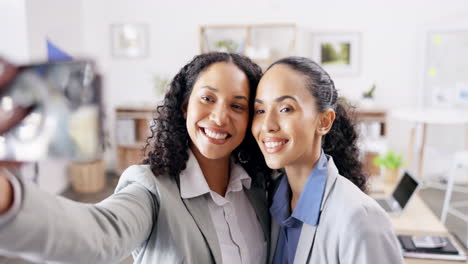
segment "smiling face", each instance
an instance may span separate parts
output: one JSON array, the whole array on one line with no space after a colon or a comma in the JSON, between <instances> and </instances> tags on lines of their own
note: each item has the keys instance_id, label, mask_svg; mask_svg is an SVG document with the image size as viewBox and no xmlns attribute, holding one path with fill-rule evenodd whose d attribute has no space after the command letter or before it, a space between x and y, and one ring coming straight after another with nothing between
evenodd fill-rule
<instances>
[{"instance_id":1,"label":"smiling face","mask_svg":"<svg viewBox=\"0 0 468 264\"><path fill-rule=\"evenodd\" d=\"M285 168L289 166L309 166L320 156L321 140L321 136L325 134L329 130L324 130L322 124L322 113L318 112L315 99L305 86L307 77L285 65L277 64L271 68L265 73L260 82L257 91L255 102L255 112L252 129L253 134L257 141L268 165L271 169Z\"/></svg>"},{"instance_id":2,"label":"smiling face","mask_svg":"<svg viewBox=\"0 0 468 264\"><path fill-rule=\"evenodd\" d=\"M211 65L199 75L189 98L185 113L187 130L191 140L191 147L195 155L201 154L204 158L213 159L229 158L231 153L244 139L249 119L249 83L247 77L238 67L231 63L219 62Z\"/></svg>"}]
</instances>

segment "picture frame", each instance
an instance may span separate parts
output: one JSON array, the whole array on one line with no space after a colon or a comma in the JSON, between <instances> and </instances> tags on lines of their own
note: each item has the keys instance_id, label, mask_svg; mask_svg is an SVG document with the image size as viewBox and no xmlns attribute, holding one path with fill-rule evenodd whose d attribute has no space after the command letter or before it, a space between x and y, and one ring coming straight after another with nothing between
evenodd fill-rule
<instances>
[{"instance_id":1,"label":"picture frame","mask_svg":"<svg viewBox=\"0 0 468 264\"><path fill-rule=\"evenodd\" d=\"M329 74L336 75L355 75L359 73L360 63L360 51L361 33L315 33L312 37L312 44L313 54L312 59L321 65Z\"/></svg>"},{"instance_id":2,"label":"picture frame","mask_svg":"<svg viewBox=\"0 0 468 264\"><path fill-rule=\"evenodd\" d=\"M149 54L149 32L148 25L144 24L132 23L126 23L122 24L115 24L111 25L111 46L112 56L118 58L146 58Z\"/></svg>"}]
</instances>

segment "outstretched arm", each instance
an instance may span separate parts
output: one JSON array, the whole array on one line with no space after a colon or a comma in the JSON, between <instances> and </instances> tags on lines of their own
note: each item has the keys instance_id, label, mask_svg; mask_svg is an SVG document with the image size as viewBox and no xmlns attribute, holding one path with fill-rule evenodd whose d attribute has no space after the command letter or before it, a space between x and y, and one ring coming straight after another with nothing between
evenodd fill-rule
<instances>
[{"instance_id":1,"label":"outstretched arm","mask_svg":"<svg viewBox=\"0 0 468 264\"><path fill-rule=\"evenodd\" d=\"M64 198L51 195L40 190L33 183L21 182L22 195L20 207L9 220L5 221L0 217L0 255L15 257L20 257L34 261L60 263L116 263L127 256L146 241L151 233L158 209L156 197L149 191L137 183L131 183L117 193L97 204L87 204L75 202Z\"/></svg>"}]
</instances>

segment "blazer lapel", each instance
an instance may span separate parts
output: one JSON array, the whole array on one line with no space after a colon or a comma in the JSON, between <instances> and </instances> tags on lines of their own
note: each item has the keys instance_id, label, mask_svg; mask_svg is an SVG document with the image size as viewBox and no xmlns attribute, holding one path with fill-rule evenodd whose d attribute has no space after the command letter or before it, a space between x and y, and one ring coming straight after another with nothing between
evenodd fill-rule
<instances>
[{"instance_id":1,"label":"blazer lapel","mask_svg":"<svg viewBox=\"0 0 468 264\"><path fill-rule=\"evenodd\" d=\"M312 226L305 223L303 224L298 244L294 260L294 264L303 264L307 263L310 255L316 233L317 226Z\"/></svg>"},{"instance_id":2,"label":"blazer lapel","mask_svg":"<svg viewBox=\"0 0 468 264\"><path fill-rule=\"evenodd\" d=\"M269 262L267 263L272 263L276 248L278 238L279 234L280 226L274 219L275 218L271 218L271 240L269 256Z\"/></svg>"},{"instance_id":3,"label":"blazer lapel","mask_svg":"<svg viewBox=\"0 0 468 264\"><path fill-rule=\"evenodd\" d=\"M215 263L222 263L222 259L221 252L217 236L216 231L212 222L208 206L204 196L199 196L194 198L186 199L182 199L188 210L194 219L200 230L205 238L213 256Z\"/></svg>"},{"instance_id":4,"label":"blazer lapel","mask_svg":"<svg viewBox=\"0 0 468 264\"><path fill-rule=\"evenodd\" d=\"M303 264L308 263L311 256L315 237L316 235L317 229L320 223L320 218L317 226L312 226L305 223L303 224L294 260L294 264ZM327 200L339 175L338 170L335 165L332 158L333 157L329 157L328 164L328 174L326 183L324 193L321 204L321 212L324 208Z\"/></svg>"}]
</instances>

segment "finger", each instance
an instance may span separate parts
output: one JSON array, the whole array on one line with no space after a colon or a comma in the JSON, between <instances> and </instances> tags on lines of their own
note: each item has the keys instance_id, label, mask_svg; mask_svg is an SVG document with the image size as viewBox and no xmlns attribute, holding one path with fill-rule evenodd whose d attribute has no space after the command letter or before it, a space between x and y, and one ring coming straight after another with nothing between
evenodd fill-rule
<instances>
[{"instance_id":1,"label":"finger","mask_svg":"<svg viewBox=\"0 0 468 264\"><path fill-rule=\"evenodd\" d=\"M4 88L5 88L6 84L8 84L13 79L16 74L18 68L4 60L3 58L0 58L0 90Z\"/></svg>"}]
</instances>

